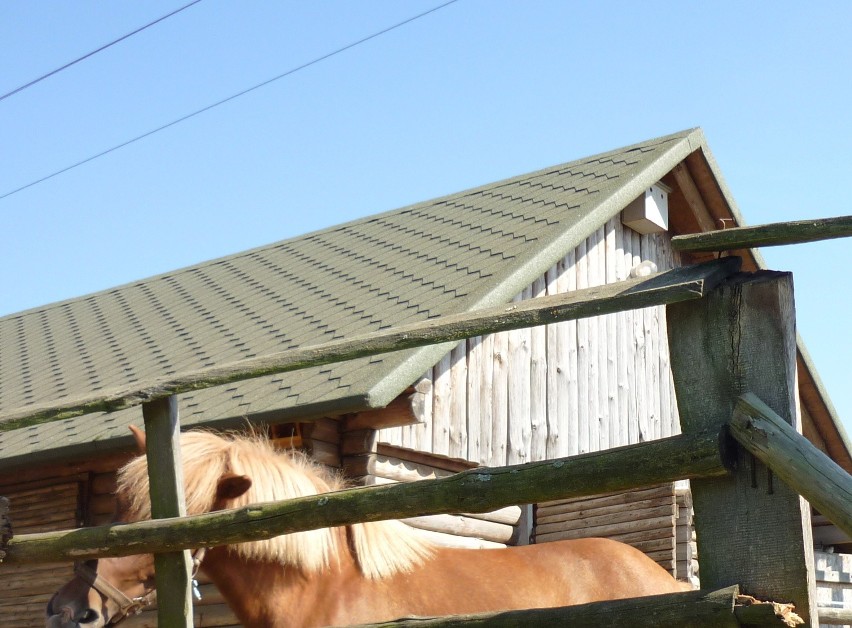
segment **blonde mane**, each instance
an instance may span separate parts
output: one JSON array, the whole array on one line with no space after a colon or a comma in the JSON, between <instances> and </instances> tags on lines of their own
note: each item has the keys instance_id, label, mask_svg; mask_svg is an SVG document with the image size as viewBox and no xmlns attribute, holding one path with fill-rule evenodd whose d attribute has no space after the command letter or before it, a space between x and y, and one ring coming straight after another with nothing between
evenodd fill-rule
<instances>
[{"instance_id":1,"label":"blonde mane","mask_svg":"<svg viewBox=\"0 0 852 628\"><path fill-rule=\"evenodd\" d=\"M317 464L299 451L277 451L266 437L191 431L181 435L181 444L187 511L190 515L208 512L213 508L219 478L228 473L250 476L253 485L245 494L229 503L228 507L237 508L253 503L282 500L334 491L345 487L340 476ZM408 526L397 520L348 525L348 535L340 529L322 529L278 536L271 539L229 546L230 550L245 559L278 563L295 567L306 573L314 573L330 568L342 552L351 551L364 576L376 579L411 570L431 554L431 545ZM146 458L142 456L131 461L119 471L117 494L127 520L150 519L150 507Z\"/></svg>"}]
</instances>

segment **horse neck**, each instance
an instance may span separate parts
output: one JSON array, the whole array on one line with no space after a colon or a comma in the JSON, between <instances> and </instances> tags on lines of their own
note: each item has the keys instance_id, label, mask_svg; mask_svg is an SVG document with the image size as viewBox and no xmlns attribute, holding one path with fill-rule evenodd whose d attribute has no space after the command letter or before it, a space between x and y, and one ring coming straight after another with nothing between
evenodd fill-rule
<instances>
[{"instance_id":1,"label":"horse neck","mask_svg":"<svg viewBox=\"0 0 852 628\"><path fill-rule=\"evenodd\" d=\"M230 607L246 628L305 628L330 625L347 596L344 590L350 591L362 585L369 586L369 582L361 573L354 559L348 551L332 562L332 566L322 573L306 574L293 566L242 558L222 546L207 552L202 568L216 586ZM347 547L344 537L342 546Z\"/></svg>"}]
</instances>

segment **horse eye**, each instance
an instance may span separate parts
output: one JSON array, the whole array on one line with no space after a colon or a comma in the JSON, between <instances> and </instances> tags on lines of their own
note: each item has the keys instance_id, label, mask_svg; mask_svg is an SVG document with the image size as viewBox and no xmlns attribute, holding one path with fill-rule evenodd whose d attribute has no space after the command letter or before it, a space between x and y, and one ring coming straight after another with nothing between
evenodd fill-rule
<instances>
[{"instance_id":1,"label":"horse eye","mask_svg":"<svg viewBox=\"0 0 852 628\"><path fill-rule=\"evenodd\" d=\"M82 624L91 623L95 622L99 617L98 612L92 609L86 609L78 619L78 623Z\"/></svg>"}]
</instances>

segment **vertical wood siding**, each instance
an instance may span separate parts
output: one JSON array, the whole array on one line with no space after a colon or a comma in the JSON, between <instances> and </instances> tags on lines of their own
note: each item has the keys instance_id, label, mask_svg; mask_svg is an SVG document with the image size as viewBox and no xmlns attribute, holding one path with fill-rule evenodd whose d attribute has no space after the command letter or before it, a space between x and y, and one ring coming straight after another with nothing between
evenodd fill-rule
<instances>
[{"instance_id":1,"label":"vertical wood siding","mask_svg":"<svg viewBox=\"0 0 852 628\"><path fill-rule=\"evenodd\" d=\"M654 439L679 433L679 424L669 366L664 306L473 338L460 344L422 377L433 381L432 424L381 430L380 441L489 465L503 465L559 457ZM653 261L661 272L678 264L666 234L640 235L627 228L615 216L517 296L515 301L620 281L628 277L631 269L643 261Z\"/></svg>"}]
</instances>

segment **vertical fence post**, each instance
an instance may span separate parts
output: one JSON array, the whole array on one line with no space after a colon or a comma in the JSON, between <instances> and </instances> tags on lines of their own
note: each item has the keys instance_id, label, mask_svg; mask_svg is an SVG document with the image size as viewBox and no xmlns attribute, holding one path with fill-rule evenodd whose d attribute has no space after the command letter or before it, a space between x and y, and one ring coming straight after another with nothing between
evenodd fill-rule
<instances>
[{"instance_id":1,"label":"vertical fence post","mask_svg":"<svg viewBox=\"0 0 852 628\"><path fill-rule=\"evenodd\" d=\"M178 403L175 395L143 404L143 412L147 442L147 454L152 518L186 516L184 488L180 453ZM155 554L155 563L158 609L158 625L173 628L193 628L192 603L191 562L189 551Z\"/></svg>"},{"instance_id":2,"label":"vertical fence post","mask_svg":"<svg viewBox=\"0 0 852 628\"><path fill-rule=\"evenodd\" d=\"M797 426L796 353L795 317L791 274L768 272L733 277L703 299L668 306L667 315L672 368L683 433L724 426L730 421L738 395L753 391L791 425ZM692 481L692 486L702 588L713 589L739 583L744 593L779 602L794 602L797 611L810 626L816 626L813 550L809 508L806 502L769 472L768 468L740 448L733 445L737 471L729 477Z\"/></svg>"}]
</instances>

